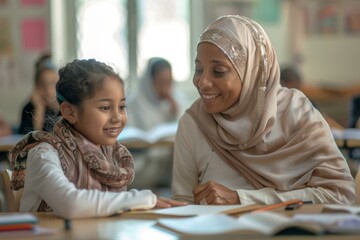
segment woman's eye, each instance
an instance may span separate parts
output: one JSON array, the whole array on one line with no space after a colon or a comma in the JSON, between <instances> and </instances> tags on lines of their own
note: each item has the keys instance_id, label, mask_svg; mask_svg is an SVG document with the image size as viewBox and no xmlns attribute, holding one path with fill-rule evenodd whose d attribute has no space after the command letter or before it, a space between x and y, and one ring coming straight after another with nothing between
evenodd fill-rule
<instances>
[{"instance_id":1,"label":"woman's eye","mask_svg":"<svg viewBox=\"0 0 360 240\"><path fill-rule=\"evenodd\" d=\"M217 67L219 68L214 68L214 70L213 70L215 75L224 75L227 71L227 69L222 67Z\"/></svg>"},{"instance_id":2,"label":"woman's eye","mask_svg":"<svg viewBox=\"0 0 360 240\"><path fill-rule=\"evenodd\" d=\"M195 73L198 74L202 73L203 69L200 67L195 67Z\"/></svg>"},{"instance_id":3,"label":"woman's eye","mask_svg":"<svg viewBox=\"0 0 360 240\"><path fill-rule=\"evenodd\" d=\"M109 110L110 108L110 106L103 106L99 108L102 110Z\"/></svg>"},{"instance_id":4,"label":"woman's eye","mask_svg":"<svg viewBox=\"0 0 360 240\"><path fill-rule=\"evenodd\" d=\"M124 110L126 110L126 105L122 105L124 106L120 106L119 109L123 111Z\"/></svg>"},{"instance_id":5,"label":"woman's eye","mask_svg":"<svg viewBox=\"0 0 360 240\"><path fill-rule=\"evenodd\" d=\"M213 72L217 75L222 75L226 73L226 71L220 71L216 70Z\"/></svg>"}]
</instances>

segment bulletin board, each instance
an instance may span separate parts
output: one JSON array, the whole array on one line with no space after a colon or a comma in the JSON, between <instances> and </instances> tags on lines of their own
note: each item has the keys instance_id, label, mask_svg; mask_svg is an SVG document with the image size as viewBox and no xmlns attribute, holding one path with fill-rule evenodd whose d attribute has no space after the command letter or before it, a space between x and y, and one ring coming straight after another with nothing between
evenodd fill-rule
<instances>
[{"instance_id":1,"label":"bulletin board","mask_svg":"<svg viewBox=\"0 0 360 240\"><path fill-rule=\"evenodd\" d=\"M306 29L306 34L311 37L312 36L337 35L349 36L354 35L360 36L360 0L323 0L321 1L309 1L303 2L303 11Z\"/></svg>"},{"instance_id":2,"label":"bulletin board","mask_svg":"<svg viewBox=\"0 0 360 240\"><path fill-rule=\"evenodd\" d=\"M260 23L276 23L279 21L281 14L281 8L282 0L205 0L205 13L206 25L213 21L217 18L224 15L240 15L248 17Z\"/></svg>"},{"instance_id":3,"label":"bulletin board","mask_svg":"<svg viewBox=\"0 0 360 240\"><path fill-rule=\"evenodd\" d=\"M23 103L28 99L34 83L34 65L36 60L42 53L50 50L50 42L49 21L50 17L48 0L0 0L0 114L12 125L16 126Z\"/></svg>"}]
</instances>

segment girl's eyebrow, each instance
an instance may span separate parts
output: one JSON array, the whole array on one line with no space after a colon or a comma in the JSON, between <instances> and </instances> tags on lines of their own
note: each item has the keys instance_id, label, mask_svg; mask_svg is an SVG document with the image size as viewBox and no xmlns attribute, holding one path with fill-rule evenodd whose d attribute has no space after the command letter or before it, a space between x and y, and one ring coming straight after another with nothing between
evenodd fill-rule
<instances>
[{"instance_id":1,"label":"girl's eyebrow","mask_svg":"<svg viewBox=\"0 0 360 240\"><path fill-rule=\"evenodd\" d=\"M114 100L110 99L104 98L106 99L100 99L96 102L110 102ZM126 98L122 98L121 101L122 102L126 101Z\"/></svg>"}]
</instances>

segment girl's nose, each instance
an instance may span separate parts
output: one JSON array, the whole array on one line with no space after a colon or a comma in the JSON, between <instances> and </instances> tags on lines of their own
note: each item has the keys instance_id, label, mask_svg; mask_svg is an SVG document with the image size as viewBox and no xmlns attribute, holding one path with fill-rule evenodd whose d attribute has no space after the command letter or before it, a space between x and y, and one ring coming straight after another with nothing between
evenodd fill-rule
<instances>
[{"instance_id":1,"label":"girl's nose","mask_svg":"<svg viewBox=\"0 0 360 240\"><path fill-rule=\"evenodd\" d=\"M122 120L124 112L123 114L121 111L117 110L115 110L112 117L112 121L114 122L118 122Z\"/></svg>"}]
</instances>

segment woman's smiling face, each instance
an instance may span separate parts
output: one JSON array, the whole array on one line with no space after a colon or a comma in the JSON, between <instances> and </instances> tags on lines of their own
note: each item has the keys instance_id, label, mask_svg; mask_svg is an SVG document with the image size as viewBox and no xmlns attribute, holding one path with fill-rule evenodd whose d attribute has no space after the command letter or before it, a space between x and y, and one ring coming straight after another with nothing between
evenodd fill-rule
<instances>
[{"instance_id":1,"label":"woman's smiling face","mask_svg":"<svg viewBox=\"0 0 360 240\"><path fill-rule=\"evenodd\" d=\"M217 113L224 112L232 106L239 100L242 84L236 70L227 56L215 44L204 42L198 45L197 54L195 61L195 72L193 78L193 82L196 87L197 88L201 98L202 105L205 111L209 113Z\"/></svg>"}]
</instances>

